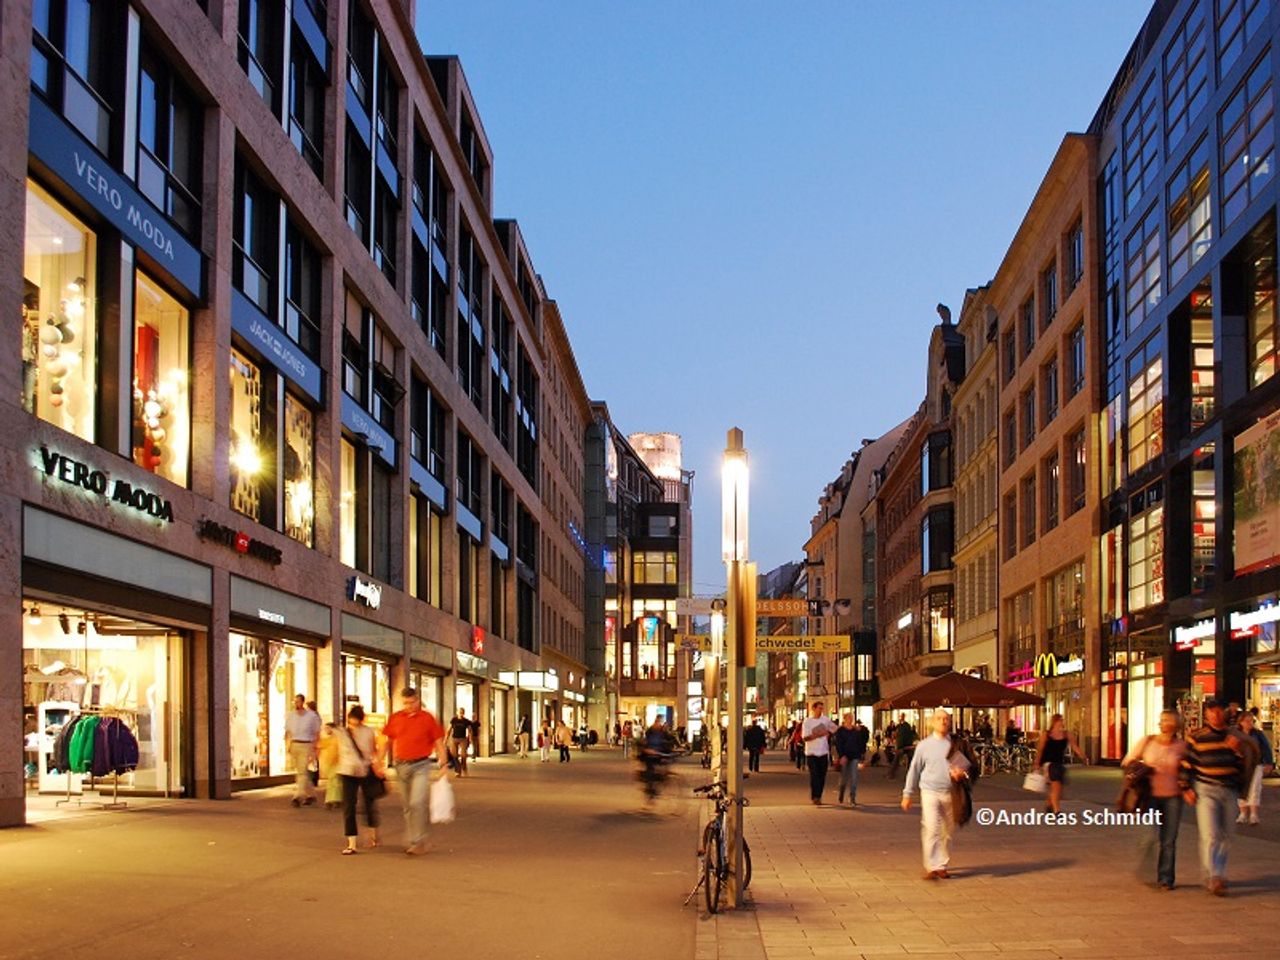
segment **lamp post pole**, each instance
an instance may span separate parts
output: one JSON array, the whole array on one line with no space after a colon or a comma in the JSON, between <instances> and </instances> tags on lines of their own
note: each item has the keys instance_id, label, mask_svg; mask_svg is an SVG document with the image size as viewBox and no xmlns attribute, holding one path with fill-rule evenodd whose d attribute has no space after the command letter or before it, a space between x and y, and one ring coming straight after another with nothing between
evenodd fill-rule
<instances>
[{"instance_id":1,"label":"lamp post pole","mask_svg":"<svg viewBox=\"0 0 1280 960\"><path fill-rule=\"evenodd\" d=\"M755 564L748 562L748 482L747 453L742 444L742 430L734 428L729 431L723 466L722 506L722 554L727 566L727 606L725 655L728 690L728 726L726 740L726 779L730 795L736 800L742 796L744 668L754 664L755 626ZM741 882L743 862L743 807L735 802L730 806L726 820L731 872L728 888L729 902L734 909L742 906L743 892Z\"/></svg>"}]
</instances>

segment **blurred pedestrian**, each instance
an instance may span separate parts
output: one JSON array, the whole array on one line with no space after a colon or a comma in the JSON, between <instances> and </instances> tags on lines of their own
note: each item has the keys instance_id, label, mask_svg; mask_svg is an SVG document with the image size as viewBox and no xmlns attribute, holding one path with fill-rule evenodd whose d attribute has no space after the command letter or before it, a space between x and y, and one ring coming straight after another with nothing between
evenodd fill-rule
<instances>
[{"instance_id":1,"label":"blurred pedestrian","mask_svg":"<svg viewBox=\"0 0 1280 960\"><path fill-rule=\"evenodd\" d=\"M363 794L366 821L369 829L368 846L372 848L378 845L377 828L379 824L377 801L385 792L385 782L375 771L376 739L375 732L364 724L365 714L362 705L356 704L348 710L346 726L339 740L339 756L338 771L342 778L343 789L345 849L341 852L346 855L356 854L358 837L357 818L357 800L359 794Z\"/></svg>"},{"instance_id":2,"label":"blurred pedestrian","mask_svg":"<svg viewBox=\"0 0 1280 960\"><path fill-rule=\"evenodd\" d=\"M1149 782L1150 792L1149 807L1159 812L1159 820L1153 834L1148 834L1143 842L1144 850L1157 843L1159 847L1156 882L1161 890L1172 890L1175 885L1175 867L1177 842L1184 803L1178 781L1179 769L1187 746L1180 735L1181 719L1177 711L1165 710L1159 715L1159 733L1145 737L1134 746L1121 762L1122 769L1139 760L1150 769ZM1149 860L1144 859L1149 870Z\"/></svg>"},{"instance_id":3,"label":"blurred pedestrian","mask_svg":"<svg viewBox=\"0 0 1280 960\"><path fill-rule=\"evenodd\" d=\"M1049 728L1042 733L1037 747L1036 768L1046 767L1048 785L1047 808L1055 814L1059 812L1066 779L1065 761L1068 750L1077 755L1086 766L1089 762L1087 756L1082 752L1074 736L1066 730L1064 718L1061 714L1054 714L1050 720Z\"/></svg>"},{"instance_id":4,"label":"blurred pedestrian","mask_svg":"<svg viewBox=\"0 0 1280 960\"><path fill-rule=\"evenodd\" d=\"M333 723L325 723L322 730L318 751L318 762L320 773L326 784L325 797L325 805L327 809L335 809L341 805L343 794L341 777L338 772L340 749L339 739L344 736L337 725Z\"/></svg>"},{"instance_id":5,"label":"blurred pedestrian","mask_svg":"<svg viewBox=\"0 0 1280 960\"><path fill-rule=\"evenodd\" d=\"M1239 812L1237 823L1259 824L1263 777L1274 771L1274 757L1272 746L1264 733L1257 727L1255 714L1249 711L1244 711L1239 716L1239 727L1242 734L1252 740L1258 752L1258 759L1254 766L1252 774L1244 788L1244 794L1239 802Z\"/></svg>"},{"instance_id":6,"label":"blurred pedestrian","mask_svg":"<svg viewBox=\"0 0 1280 960\"><path fill-rule=\"evenodd\" d=\"M837 801L842 804L847 792L851 807L857 807L856 796L860 769L865 757L869 736L867 728L854 718L852 712L843 714L841 726L835 733L835 754L840 773L840 783Z\"/></svg>"},{"instance_id":7,"label":"blurred pedestrian","mask_svg":"<svg viewBox=\"0 0 1280 960\"><path fill-rule=\"evenodd\" d=\"M400 789L406 825L407 855L423 853L428 823L427 805L429 788L435 762L440 763L436 775L447 775L448 763L444 729L434 715L423 708L418 692L413 686L401 690L402 708L392 714L383 730L389 756L394 762Z\"/></svg>"},{"instance_id":8,"label":"blurred pedestrian","mask_svg":"<svg viewBox=\"0 0 1280 960\"><path fill-rule=\"evenodd\" d=\"M471 722L466 718L465 709L459 709L456 716L450 721L449 727L450 747L455 760L458 776L465 776L467 771L467 753L472 729Z\"/></svg>"},{"instance_id":9,"label":"blurred pedestrian","mask_svg":"<svg viewBox=\"0 0 1280 960\"><path fill-rule=\"evenodd\" d=\"M553 731L549 719L544 718L540 726L538 737L538 744L540 752L540 762L548 762L549 760L552 743Z\"/></svg>"},{"instance_id":10,"label":"blurred pedestrian","mask_svg":"<svg viewBox=\"0 0 1280 960\"><path fill-rule=\"evenodd\" d=\"M471 759L478 762L481 756L481 726L474 710L469 722L470 726L469 737L470 747L474 755Z\"/></svg>"},{"instance_id":11,"label":"blurred pedestrian","mask_svg":"<svg viewBox=\"0 0 1280 960\"><path fill-rule=\"evenodd\" d=\"M567 763L571 761L571 748L573 737L572 731L565 722L561 720L556 723L554 738L559 751L559 763Z\"/></svg>"},{"instance_id":12,"label":"blurred pedestrian","mask_svg":"<svg viewBox=\"0 0 1280 960\"><path fill-rule=\"evenodd\" d=\"M621 726L621 739L624 759L629 757L633 748L634 732L632 721L629 719Z\"/></svg>"},{"instance_id":13,"label":"blurred pedestrian","mask_svg":"<svg viewBox=\"0 0 1280 960\"><path fill-rule=\"evenodd\" d=\"M811 706L812 716L806 719L802 725L802 737L805 760L809 773L811 802L816 805L821 805L830 758L830 736L837 730L837 725L823 715L825 707L823 701L815 701Z\"/></svg>"},{"instance_id":14,"label":"blurred pedestrian","mask_svg":"<svg viewBox=\"0 0 1280 960\"><path fill-rule=\"evenodd\" d=\"M589 730L585 721L579 726L578 735L579 749L583 752L587 751L589 740Z\"/></svg>"},{"instance_id":15,"label":"blurred pedestrian","mask_svg":"<svg viewBox=\"0 0 1280 960\"><path fill-rule=\"evenodd\" d=\"M1247 763L1254 749L1251 741L1244 741L1226 725L1224 703L1213 698L1204 700L1203 710L1205 725L1189 734L1186 739L1186 751L1179 769L1179 782L1184 800L1195 807L1203 876L1210 894L1225 897L1227 890L1227 862L1237 809Z\"/></svg>"},{"instance_id":16,"label":"blurred pedestrian","mask_svg":"<svg viewBox=\"0 0 1280 960\"><path fill-rule=\"evenodd\" d=\"M752 724L743 732L743 746L748 750L748 772L759 772L761 755L766 748L766 732L759 724L758 719L753 719Z\"/></svg>"},{"instance_id":17,"label":"blurred pedestrian","mask_svg":"<svg viewBox=\"0 0 1280 960\"><path fill-rule=\"evenodd\" d=\"M518 748L518 754L520 758L527 758L530 742L531 725L529 715L523 714L517 723L516 736Z\"/></svg>"},{"instance_id":18,"label":"blurred pedestrian","mask_svg":"<svg viewBox=\"0 0 1280 960\"><path fill-rule=\"evenodd\" d=\"M315 803L314 788L309 771L309 766L315 759L322 722L317 712L308 708L304 695L299 693L294 697L294 709L286 716L285 727L286 749L294 768L295 778L294 793L291 801L293 806L310 805Z\"/></svg>"},{"instance_id":19,"label":"blurred pedestrian","mask_svg":"<svg viewBox=\"0 0 1280 960\"><path fill-rule=\"evenodd\" d=\"M805 756L802 725L802 721L796 720L792 725L789 740L791 758L798 770L805 769Z\"/></svg>"},{"instance_id":20,"label":"blurred pedestrian","mask_svg":"<svg viewBox=\"0 0 1280 960\"><path fill-rule=\"evenodd\" d=\"M894 779L901 763L905 760L909 763L911 759L911 753L918 738L918 734L912 725L908 721L905 714L900 714L898 722L893 728L892 738L895 749L892 761L887 772L887 778Z\"/></svg>"},{"instance_id":21,"label":"blurred pedestrian","mask_svg":"<svg viewBox=\"0 0 1280 960\"><path fill-rule=\"evenodd\" d=\"M966 778L971 764L965 751L952 749L951 716L939 708L932 716L932 735L917 744L908 770L900 806L908 812L918 787L921 797L922 827L922 847L926 880L948 879L952 836L955 824L952 784Z\"/></svg>"}]
</instances>

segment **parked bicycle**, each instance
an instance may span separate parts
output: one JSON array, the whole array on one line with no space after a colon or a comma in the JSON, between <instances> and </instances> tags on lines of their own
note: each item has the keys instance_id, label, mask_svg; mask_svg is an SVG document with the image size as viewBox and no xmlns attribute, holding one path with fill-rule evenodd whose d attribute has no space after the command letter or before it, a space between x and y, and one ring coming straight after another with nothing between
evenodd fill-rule
<instances>
[{"instance_id":1,"label":"parked bicycle","mask_svg":"<svg viewBox=\"0 0 1280 960\"><path fill-rule=\"evenodd\" d=\"M685 901L685 906L695 897L699 888L704 890L705 902L709 913L714 914L718 912L721 893L732 872L725 821L726 814L733 803L744 807L750 803L746 797L733 797L727 793L727 783L723 781L694 788L694 793L704 795L715 803L715 813L705 826L699 851L700 865L698 882ZM752 874L750 848L744 837L743 844L743 865L742 886L744 890L749 886Z\"/></svg>"}]
</instances>

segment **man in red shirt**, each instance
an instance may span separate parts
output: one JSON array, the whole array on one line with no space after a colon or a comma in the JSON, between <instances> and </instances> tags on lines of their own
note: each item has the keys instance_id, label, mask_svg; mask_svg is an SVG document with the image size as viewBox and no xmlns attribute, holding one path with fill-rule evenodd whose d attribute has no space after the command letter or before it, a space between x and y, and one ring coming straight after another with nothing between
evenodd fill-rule
<instances>
[{"instance_id":1,"label":"man in red shirt","mask_svg":"<svg viewBox=\"0 0 1280 960\"><path fill-rule=\"evenodd\" d=\"M443 728L431 713L423 709L418 691L410 686L401 690L402 708L391 715L383 731L388 747L389 758L394 764L401 787L408 842L405 853L413 855L425 852L425 838L428 824L427 805L432 762L439 762L438 776L447 776L448 764Z\"/></svg>"}]
</instances>

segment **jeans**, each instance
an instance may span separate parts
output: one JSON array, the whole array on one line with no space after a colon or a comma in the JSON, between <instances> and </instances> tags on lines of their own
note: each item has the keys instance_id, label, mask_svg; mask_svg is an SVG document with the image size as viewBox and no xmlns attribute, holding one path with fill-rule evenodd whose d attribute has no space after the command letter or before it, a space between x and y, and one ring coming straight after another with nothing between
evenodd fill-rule
<instances>
[{"instance_id":1,"label":"jeans","mask_svg":"<svg viewBox=\"0 0 1280 960\"><path fill-rule=\"evenodd\" d=\"M859 775L859 765L862 759L845 757L842 761L842 765L840 773L839 799L842 803L847 792L850 802L855 804Z\"/></svg>"},{"instance_id":2,"label":"jeans","mask_svg":"<svg viewBox=\"0 0 1280 960\"><path fill-rule=\"evenodd\" d=\"M408 845L413 846L419 844L425 839L428 823L428 814L427 809L430 778L433 763L429 758L410 762L398 762L395 766L400 783L406 828L406 837Z\"/></svg>"},{"instance_id":3,"label":"jeans","mask_svg":"<svg viewBox=\"0 0 1280 960\"><path fill-rule=\"evenodd\" d=\"M1180 795L1164 797L1151 797L1150 802L1151 808L1160 812L1161 822L1143 842L1144 849L1148 849L1152 846L1158 846L1157 882L1173 886L1175 882L1175 864L1177 843L1184 802ZM1151 861L1145 860L1148 869Z\"/></svg>"},{"instance_id":4,"label":"jeans","mask_svg":"<svg viewBox=\"0 0 1280 960\"><path fill-rule=\"evenodd\" d=\"M1238 812L1238 793L1234 788L1215 783L1199 782L1194 785L1197 797L1195 806L1200 845L1201 866L1205 881L1226 877L1228 850Z\"/></svg>"},{"instance_id":5,"label":"jeans","mask_svg":"<svg viewBox=\"0 0 1280 960\"><path fill-rule=\"evenodd\" d=\"M452 742L453 752L458 764L459 770L459 775L465 775L467 770L467 752L469 744L469 740L465 739L454 739Z\"/></svg>"},{"instance_id":6,"label":"jeans","mask_svg":"<svg viewBox=\"0 0 1280 960\"><path fill-rule=\"evenodd\" d=\"M947 868L950 857L950 849L953 826L952 804L950 791L938 791L921 788L923 862L925 869L930 872Z\"/></svg>"},{"instance_id":7,"label":"jeans","mask_svg":"<svg viewBox=\"0 0 1280 960\"><path fill-rule=\"evenodd\" d=\"M811 796L812 800L821 801L830 759L827 755L810 755L805 758L809 772Z\"/></svg>"},{"instance_id":8,"label":"jeans","mask_svg":"<svg viewBox=\"0 0 1280 960\"><path fill-rule=\"evenodd\" d=\"M379 821L375 800L372 794L374 787L373 781L378 779L375 774L369 773L362 777L342 774L344 814L344 835L350 839L358 836L356 814L358 793L363 792L366 820L369 828L377 828Z\"/></svg>"},{"instance_id":9,"label":"jeans","mask_svg":"<svg viewBox=\"0 0 1280 960\"><path fill-rule=\"evenodd\" d=\"M570 762L571 756L570 745L566 744L559 744L559 762Z\"/></svg>"},{"instance_id":10,"label":"jeans","mask_svg":"<svg viewBox=\"0 0 1280 960\"><path fill-rule=\"evenodd\" d=\"M313 798L313 788L308 771L308 765L313 755L314 743L291 741L289 747L289 755L294 766L295 778L295 784L293 798L297 800L309 800Z\"/></svg>"},{"instance_id":11,"label":"jeans","mask_svg":"<svg viewBox=\"0 0 1280 960\"><path fill-rule=\"evenodd\" d=\"M760 759L762 750L758 748L750 748L748 751L748 772L759 772L760 766Z\"/></svg>"}]
</instances>

